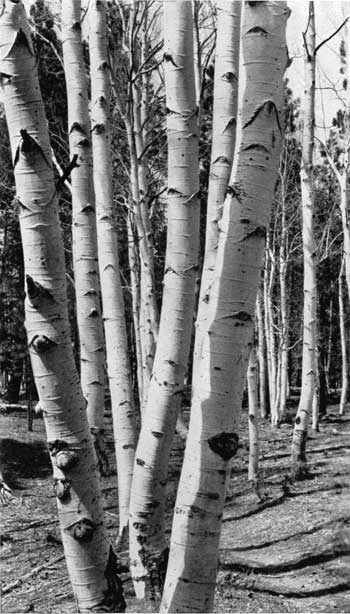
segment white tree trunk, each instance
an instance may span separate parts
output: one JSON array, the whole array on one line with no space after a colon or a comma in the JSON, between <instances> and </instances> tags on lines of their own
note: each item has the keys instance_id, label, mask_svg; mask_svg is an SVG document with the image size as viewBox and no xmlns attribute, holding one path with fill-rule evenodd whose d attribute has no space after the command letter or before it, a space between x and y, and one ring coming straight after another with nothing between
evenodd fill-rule
<instances>
[{"instance_id":1,"label":"white tree trunk","mask_svg":"<svg viewBox=\"0 0 350 614\"><path fill-rule=\"evenodd\" d=\"M71 160L76 155L76 165L71 172L72 212L73 258L77 318L80 344L80 369L82 390L87 402L87 412L90 428L95 444L96 451L103 449L105 356L99 293L100 289L98 267L95 209L92 175L91 145L88 94L82 45L80 21L81 17L81 4L80 0L73 3L69 0L62 0L62 38L63 56L67 91L69 143Z\"/></svg>"},{"instance_id":2,"label":"white tree trunk","mask_svg":"<svg viewBox=\"0 0 350 614\"><path fill-rule=\"evenodd\" d=\"M346 336L344 303L343 290L343 280L342 280L344 269L344 261L343 259L338 281L338 292L339 314L340 339L341 345L342 367L342 385L339 411L340 415L344 415L347 402L349 384L348 365L348 353Z\"/></svg>"},{"instance_id":3,"label":"white tree trunk","mask_svg":"<svg viewBox=\"0 0 350 614\"><path fill-rule=\"evenodd\" d=\"M308 14L307 29L304 35L304 49L305 91L302 109L303 125L301 170L302 216L302 227L304 270L304 303L303 326L302 379L301 395L294 428L292 447L292 472L295 478L302 477L306 470L306 445L309 417L311 413L314 394L316 371L316 363L315 359L316 345L316 257L314 238L314 191L313 168L315 107L315 30L314 3L310 1L308 7Z\"/></svg>"},{"instance_id":4,"label":"white tree trunk","mask_svg":"<svg viewBox=\"0 0 350 614\"><path fill-rule=\"evenodd\" d=\"M184 385L184 378L187 368L192 328L196 277L198 266L199 227L198 174L198 137L193 66L192 3L183 1L165 1L164 8L166 101L167 105L168 165L168 228L163 299L159 334L152 376L136 456L130 512L130 563L136 594L140 597L144 596L146 588L156 592L162 582L162 576L167 548L164 531L164 512L166 500L166 485L169 454Z\"/></svg>"},{"instance_id":5,"label":"white tree trunk","mask_svg":"<svg viewBox=\"0 0 350 614\"><path fill-rule=\"evenodd\" d=\"M94 168L93 174L96 204L98 248L104 322L106 342L107 368L110 389L118 475L119 535L121 536L128 525L130 492L136 443L135 416L126 329L123 294L120 276L119 266L117 232L113 212L112 173L110 137L111 132L109 114L110 93L106 30L106 5L104 0L90 0L88 13L89 19L89 41L91 84L91 114L93 157Z\"/></svg>"},{"instance_id":6,"label":"white tree trunk","mask_svg":"<svg viewBox=\"0 0 350 614\"><path fill-rule=\"evenodd\" d=\"M263 287L260 282L257 298L256 311L257 326L258 348L259 372L259 391L260 413L261 417L265 419L267 415L266 400L266 365L265 342L263 311Z\"/></svg>"},{"instance_id":7,"label":"white tree trunk","mask_svg":"<svg viewBox=\"0 0 350 614\"><path fill-rule=\"evenodd\" d=\"M51 151L46 119L38 81L35 56L31 41L31 34L22 2L5 1L0 18L0 33L1 47L0 56L1 90L9 129L14 169L26 274L26 325L33 371L43 413L54 474L54 491L56 496L62 539L68 570L79 612L104 611L120 612L125 610L120 581L117 577L115 557L109 543L105 524L95 455L89 432L84 400L74 362L67 311L64 253L58 214L58 201L51 162Z\"/></svg>"},{"instance_id":8,"label":"white tree trunk","mask_svg":"<svg viewBox=\"0 0 350 614\"><path fill-rule=\"evenodd\" d=\"M206 240L196 328L196 333L193 364L193 386L196 386L198 365L201 357L202 347L207 315L209 307L208 298L213 279L219 236L219 223L221 216L232 165L235 144L238 84L241 3L233 0L218 0L217 5L217 39L215 57L213 116L213 131L207 207Z\"/></svg>"},{"instance_id":9,"label":"white tree trunk","mask_svg":"<svg viewBox=\"0 0 350 614\"><path fill-rule=\"evenodd\" d=\"M248 412L249 434L249 455L248 476L248 480L253 482L254 486L258 488L259 474L259 422L258 403L257 380L257 357L254 341L250 352L247 375L248 393Z\"/></svg>"},{"instance_id":10,"label":"white tree trunk","mask_svg":"<svg viewBox=\"0 0 350 614\"><path fill-rule=\"evenodd\" d=\"M281 339L280 346L280 388L279 419L285 418L287 409L288 375L288 344L289 340L288 329L289 328L288 317L287 286L287 234L288 232L286 218L286 204L284 178L282 178L281 205L281 232L279 266L280 302Z\"/></svg>"},{"instance_id":11,"label":"white tree trunk","mask_svg":"<svg viewBox=\"0 0 350 614\"><path fill-rule=\"evenodd\" d=\"M242 23L242 76L235 157L230 182L230 189L224 204L214 276L214 282L209 296L210 308L199 371L192 402L189 432L175 509L168 568L160 612L212 612L217 565L218 548L226 486L231 467L230 461L237 450L238 438L235 424L239 415L246 374L253 319L265 241L278 167L281 141L281 115L283 111L283 76L286 63L285 25L289 10L284 2L245 2Z\"/></svg>"}]
</instances>

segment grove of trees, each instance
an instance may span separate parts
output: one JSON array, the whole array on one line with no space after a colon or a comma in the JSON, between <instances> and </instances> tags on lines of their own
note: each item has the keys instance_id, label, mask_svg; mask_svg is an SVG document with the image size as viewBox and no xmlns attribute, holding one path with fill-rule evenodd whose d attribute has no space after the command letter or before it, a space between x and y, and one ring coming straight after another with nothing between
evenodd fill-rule
<instances>
[{"instance_id":1,"label":"grove of trees","mask_svg":"<svg viewBox=\"0 0 350 614\"><path fill-rule=\"evenodd\" d=\"M224 502L233 459L239 447L238 426L247 391L249 423L249 484L259 493L261 488L258 420L269 421L275 429L291 418L289 401L292 391L298 395L290 454L290 479L299 480L308 475L307 440L309 429L318 430L331 396L339 402L340 415L349 410L350 311L350 42L348 13L324 41L317 36L314 1L304 1L303 48L303 97L295 97L285 73L290 64L285 37L290 8L284 0L133 0L45 1L0 0L0 222L1 278L0 297L1 385L6 405L16 404L22 391L38 399L45 425L63 546L78 612L124 612L126 607L116 556L121 548L128 550L135 596L152 600L162 612L212 612ZM341 40L335 70L340 77L339 106L326 140L321 139L315 120L318 50L331 39ZM119 536L116 544L110 543L103 507L101 476L109 471L104 439L106 406L111 407L118 480ZM175 430L183 440L185 448L169 540L166 530L167 475ZM189 407L189 423L182 415Z\"/></svg>"}]
</instances>

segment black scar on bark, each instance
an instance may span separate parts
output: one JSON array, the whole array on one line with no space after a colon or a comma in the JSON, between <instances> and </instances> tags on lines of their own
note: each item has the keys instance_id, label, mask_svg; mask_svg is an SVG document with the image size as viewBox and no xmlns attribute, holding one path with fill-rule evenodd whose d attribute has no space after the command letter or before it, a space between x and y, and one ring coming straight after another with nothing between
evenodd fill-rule
<instances>
[{"instance_id":1,"label":"black scar on bark","mask_svg":"<svg viewBox=\"0 0 350 614\"><path fill-rule=\"evenodd\" d=\"M59 451L68 449L69 445L66 441L58 439L57 439L53 441L49 441L47 444L48 449L51 456L55 456Z\"/></svg>"},{"instance_id":2,"label":"black scar on bark","mask_svg":"<svg viewBox=\"0 0 350 614\"><path fill-rule=\"evenodd\" d=\"M263 27L259 26L254 26L254 27L249 30L248 30L247 34L253 33L257 33L266 35L267 33L267 32Z\"/></svg>"},{"instance_id":3,"label":"black scar on bark","mask_svg":"<svg viewBox=\"0 0 350 614\"><path fill-rule=\"evenodd\" d=\"M225 461L230 460L236 453L238 448L239 436L235 433L222 432L208 439L208 444L210 448L213 452L217 454Z\"/></svg>"},{"instance_id":4,"label":"black scar on bark","mask_svg":"<svg viewBox=\"0 0 350 614\"><path fill-rule=\"evenodd\" d=\"M82 543L87 543L91 541L96 527L95 523L91 519L83 517L85 518L82 518L65 529L65 532L78 541Z\"/></svg>"},{"instance_id":5,"label":"black scar on bark","mask_svg":"<svg viewBox=\"0 0 350 614\"><path fill-rule=\"evenodd\" d=\"M144 466L145 465L145 461L139 458L136 458L136 463L141 466Z\"/></svg>"},{"instance_id":6,"label":"black scar on bark","mask_svg":"<svg viewBox=\"0 0 350 614\"><path fill-rule=\"evenodd\" d=\"M32 300L38 298L38 299L49 300L55 303L55 300L51 292L45 288L38 282L34 281L34 280L30 275L26 275L26 285L28 297Z\"/></svg>"},{"instance_id":7,"label":"black scar on bark","mask_svg":"<svg viewBox=\"0 0 350 614\"><path fill-rule=\"evenodd\" d=\"M164 61L166 62L170 62L176 67L178 67L174 60L173 59L172 55L168 53L164 53L163 56Z\"/></svg>"},{"instance_id":8,"label":"black scar on bark","mask_svg":"<svg viewBox=\"0 0 350 614\"><path fill-rule=\"evenodd\" d=\"M70 480L66 479L59 479L55 478L54 480L53 487L55 495L62 503L65 502L69 502L71 499L70 491L71 487L71 484Z\"/></svg>"},{"instance_id":9,"label":"black scar on bark","mask_svg":"<svg viewBox=\"0 0 350 614\"><path fill-rule=\"evenodd\" d=\"M222 156L218 156L214 161L213 164L215 164L219 162L226 165L226 166L230 166L230 162L228 158L226 156L220 155Z\"/></svg>"},{"instance_id":10,"label":"black scar on bark","mask_svg":"<svg viewBox=\"0 0 350 614\"><path fill-rule=\"evenodd\" d=\"M99 316L99 314L97 310L98 309L92 308L94 309L91 309L89 314L88 315L89 318L95 318Z\"/></svg>"},{"instance_id":11,"label":"black scar on bark","mask_svg":"<svg viewBox=\"0 0 350 614\"><path fill-rule=\"evenodd\" d=\"M60 450L56 455L56 465L60 470L66 471L71 469L78 464L79 460L77 453L71 450L66 449L64 450Z\"/></svg>"},{"instance_id":12,"label":"black scar on bark","mask_svg":"<svg viewBox=\"0 0 350 614\"><path fill-rule=\"evenodd\" d=\"M282 127L281 127L279 115L278 110L274 101L270 100L266 100L266 101L256 108L253 114L249 120L243 125L243 129L244 129L254 122L257 117L262 110L266 107L268 114L271 114L274 110L276 117L276 119L280 133L282 133Z\"/></svg>"},{"instance_id":13,"label":"black scar on bark","mask_svg":"<svg viewBox=\"0 0 350 614\"><path fill-rule=\"evenodd\" d=\"M52 348L57 345L55 342L44 335L35 335L33 339L31 340L30 345L38 354L44 353L48 351Z\"/></svg>"},{"instance_id":14,"label":"black scar on bark","mask_svg":"<svg viewBox=\"0 0 350 614\"><path fill-rule=\"evenodd\" d=\"M262 151L266 153L269 153L269 151L267 147L262 144L257 143L253 143L243 148L243 151L248 151L253 150Z\"/></svg>"},{"instance_id":15,"label":"black scar on bark","mask_svg":"<svg viewBox=\"0 0 350 614\"><path fill-rule=\"evenodd\" d=\"M95 124L95 125L91 132L96 131L94 132L98 135L102 135L101 134L105 133L106 129L105 125L101 123L102 124Z\"/></svg>"},{"instance_id":16,"label":"black scar on bark","mask_svg":"<svg viewBox=\"0 0 350 614\"><path fill-rule=\"evenodd\" d=\"M73 122L70 129L69 134L70 134L74 131L76 131L85 136L85 137L87 136L86 133L79 122Z\"/></svg>"}]
</instances>

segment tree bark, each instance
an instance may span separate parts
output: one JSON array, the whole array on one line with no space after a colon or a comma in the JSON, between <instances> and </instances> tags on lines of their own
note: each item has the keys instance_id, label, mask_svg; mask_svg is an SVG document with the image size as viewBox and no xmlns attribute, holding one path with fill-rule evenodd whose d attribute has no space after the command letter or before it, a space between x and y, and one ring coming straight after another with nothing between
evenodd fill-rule
<instances>
[{"instance_id":1,"label":"tree bark","mask_svg":"<svg viewBox=\"0 0 350 614\"><path fill-rule=\"evenodd\" d=\"M304 278L303 350L302 357L302 382L301 395L295 422L292 444L292 473L295 478L302 478L307 470L306 445L309 417L311 413L315 387L316 367L316 261L316 254L314 240L314 189L313 168L315 109L315 28L314 3L310 1L308 7L308 16L307 29L304 35L305 94L302 108L303 126L301 172L300 170L302 201L302 234L303 244Z\"/></svg>"},{"instance_id":2,"label":"tree bark","mask_svg":"<svg viewBox=\"0 0 350 614\"><path fill-rule=\"evenodd\" d=\"M252 348L250 352L247 375L248 393L248 413L249 435L249 455L248 476L248 480L252 482L256 488L258 487L259 477L259 422L258 405L257 382L257 371L256 373L257 361L256 349L253 341Z\"/></svg>"},{"instance_id":3,"label":"tree bark","mask_svg":"<svg viewBox=\"0 0 350 614\"><path fill-rule=\"evenodd\" d=\"M106 5L104 0L91 0L88 8L89 24L89 41L91 84L91 108L92 140L94 169L93 174L96 204L97 224L97 235L104 324L106 341L107 369L110 389L118 475L119 525L119 537L123 535L128 525L130 493L136 444L135 412L128 349L123 295L119 267L117 232L113 212L112 173L110 137L111 130L109 114L110 94L106 31Z\"/></svg>"},{"instance_id":4,"label":"tree bark","mask_svg":"<svg viewBox=\"0 0 350 614\"><path fill-rule=\"evenodd\" d=\"M237 129L236 152L227 195L223 210L213 284L209 295L210 307L198 376L192 402L189 432L175 509L167 576L160 612L212 612L216 575L219 540L227 479L231 469L230 461L236 452L238 443L237 422L239 416L246 373L256 299L264 248L280 155L283 97L283 75L286 63L285 24L289 11L285 2L244 3L242 26L242 81Z\"/></svg>"},{"instance_id":5,"label":"tree bark","mask_svg":"<svg viewBox=\"0 0 350 614\"><path fill-rule=\"evenodd\" d=\"M163 300L158 341L146 408L137 449L130 510L130 563L135 590L138 597L143 597L146 591L157 592L161 585L167 548L164 531L164 514L166 498L166 485L169 454L184 386L184 377L187 370L192 328L199 245L198 156L198 137L193 69L193 39L191 2L181 1L165 1L164 7L166 104L167 108L168 162L168 227Z\"/></svg>"},{"instance_id":6,"label":"tree bark","mask_svg":"<svg viewBox=\"0 0 350 614\"><path fill-rule=\"evenodd\" d=\"M346 338L345 317L343 289L343 280L342 280L344 269L344 259L342 263L338 281L338 293L339 315L340 339L341 345L342 367L342 385L339 411L340 415L344 415L346 406L349 386L348 365L348 354Z\"/></svg>"},{"instance_id":7,"label":"tree bark","mask_svg":"<svg viewBox=\"0 0 350 614\"><path fill-rule=\"evenodd\" d=\"M22 2L7 0L3 5L0 20L1 53L0 58L1 88L10 136L25 264L26 284L26 325L33 371L43 412L54 475L54 490L57 500L61 532L68 570L79 612L103 611L119 612L125 609L121 585L116 573L116 560L108 540L104 519L96 458L90 436L84 401L76 370L71 343L67 309L64 254L58 215L58 202L51 162L51 152L46 119L40 91L30 30Z\"/></svg>"},{"instance_id":8,"label":"tree bark","mask_svg":"<svg viewBox=\"0 0 350 614\"><path fill-rule=\"evenodd\" d=\"M219 224L233 161L236 133L237 102L238 86L241 3L233 0L219 0L217 4L217 38L215 58L212 149L208 191L205 251L197 316L192 379L194 387L196 385L198 365L200 360L207 315L209 307L208 298L213 279L219 234Z\"/></svg>"},{"instance_id":9,"label":"tree bark","mask_svg":"<svg viewBox=\"0 0 350 614\"><path fill-rule=\"evenodd\" d=\"M92 175L91 139L90 135L89 104L81 35L81 1L62 0L62 37L63 57L67 90L69 143L71 161L76 157L76 162L71 171L73 262L76 302L76 308L80 346L80 373L82 389L87 402L87 415L97 454L103 449L104 411L104 369L105 359L103 330L100 305L100 290L98 266L95 208Z\"/></svg>"},{"instance_id":10,"label":"tree bark","mask_svg":"<svg viewBox=\"0 0 350 614\"><path fill-rule=\"evenodd\" d=\"M263 319L263 315L262 294L263 290L262 283L260 283L257 298L256 311L257 327L258 349L259 375L259 392L260 412L261 418L265 419L267 415L266 400L266 365L265 344L265 340Z\"/></svg>"}]
</instances>

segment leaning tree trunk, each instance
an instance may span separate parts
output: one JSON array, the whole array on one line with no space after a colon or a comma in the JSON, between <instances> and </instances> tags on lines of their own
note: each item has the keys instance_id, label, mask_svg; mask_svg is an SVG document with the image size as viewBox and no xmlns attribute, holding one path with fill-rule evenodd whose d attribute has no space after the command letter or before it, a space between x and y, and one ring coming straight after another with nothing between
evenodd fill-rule
<instances>
[{"instance_id":1,"label":"leaning tree trunk","mask_svg":"<svg viewBox=\"0 0 350 614\"><path fill-rule=\"evenodd\" d=\"M82 44L80 20L81 16L81 1L62 0L62 41L65 75L67 90L69 143L71 159L72 226L73 244L73 261L76 301L76 307L80 347L80 370L82 390L87 402L87 414L97 453L103 467L103 441L104 419L104 342L99 293L100 289L98 269L95 208L92 175L91 142L89 112L89 103Z\"/></svg>"},{"instance_id":2,"label":"leaning tree trunk","mask_svg":"<svg viewBox=\"0 0 350 614\"><path fill-rule=\"evenodd\" d=\"M136 456L130 511L130 564L136 593L138 597L144 596L146 588L156 592L162 582L167 546L164 530L164 517L168 460L177 417L184 388L184 377L187 369L192 327L195 293L195 283L198 266L199 227L198 174L198 136L193 68L192 6L187 0L173 1L164 2L165 52L165 76L167 112L168 158L168 228L163 300L158 341L152 375Z\"/></svg>"},{"instance_id":3,"label":"leaning tree trunk","mask_svg":"<svg viewBox=\"0 0 350 614\"><path fill-rule=\"evenodd\" d=\"M37 76L36 61L32 44L30 30L22 2L7 0L3 5L0 20L1 53L0 58L1 88L10 135L17 194L16 199L19 213L26 274L26 325L32 365L44 417L50 454L54 473L54 490L57 500L62 539L68 569L79 611L125 611L120 582L116 574L116 560L110 546L104 521L101 495L94 451L89 432L84 400L74 362L67 311L64 254L58 215L58 201L51 162L51 153L46 119Z\"/></svg>"},{"instance_id":4,"label":"leaning tree trunk","mask_svg":"<svg viewBox=\"0 0 350 614\"><path fill-rule=\"evenodd\" d=\"M106 3L101 0L91 0L89 6L89 40L91 83L91 112L93 159L94 167L93 174L96 204L97 224L97 235L104 324L106 341L107 369L110 389L118 475L119 527L120 538L128 525L129 502L136 442L135 416L125 317L124 302L119 267L117 231L113 211L112 172L110 139L111 129L109 115L110 93L106 30Z\"/></svg>"},{"instance_id":5,"label":"leaning tree trunk","mask_svg":"<svg viewBox=\"0 0 350 614\"><path fill-rule=\"evenodd\" d=\"M198 309L193 365L193 385L196 385L198 364L200 360L207 315L209 304L207 299L213 279L219 234L219 225L232 165L235 144L238 84L241 3L234 0L219 0L217 4L217 37L215 58L213 117L213 132L208 192L205 252Z\"/></svg>"},{"instance_id":6,"label":"leaning tree trunk","mask_svg":"<svg viewBox=\"0 0 350 614\"><path fill-rule=\"evenodd\" d=\"M314 3L310 0L307 30L304 34L304 44L305 94L302 108L303 120L302 153L301 167L302 219L303 252L304 264L304 286L303 342L302 365L302 384L300 400L295 422L292 444L292 473L295 478L301 478L306 473L306 445L309 417L312 411L315 383L316 371L316 265L315 261L316 255L314 239L314 196L313 165L314 137L315 105L315 28Z\"/></svg>"},{"instance_id":7,"label":"leaning tree trunk","mask_svg":"<svg viewBox=\"0 0 350 614\"><path fill-rule=\"evenodd\" d=\"M226 487L231 468L230 460L237 450L238 438L235 426L240 410L251 340L253 319L266 233L277 174L280 153L283 100L283 75L286 64L285 24L289 10L284 2L245 2L242 23L242 73L245 77L240 94L236 149L229 190L224 205L213 284L209 297L210 309L192 405L189 432L175 509L168 568L160 612L212 612L216 575L219 540Z\"/></svg>"}]
</instances>

